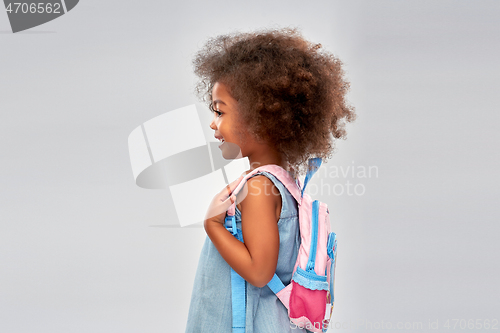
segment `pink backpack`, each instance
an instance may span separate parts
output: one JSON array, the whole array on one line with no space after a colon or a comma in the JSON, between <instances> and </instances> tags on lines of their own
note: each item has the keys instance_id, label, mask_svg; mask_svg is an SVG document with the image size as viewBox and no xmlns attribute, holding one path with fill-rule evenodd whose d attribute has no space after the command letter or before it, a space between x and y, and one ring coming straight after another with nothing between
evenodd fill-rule
<instances>
[{"instance_id":1,"label":"pink backpack","mask_svg":"<svg viewBox=\"0 0 500 333\"><path fill-rule=\"evenodd\" d=\"M276 274L268 284L269 288L274 292L288 310L291 325L306 329L313 332L326 332L332 313L334 302L334 283L337 242L335 233L330 231L329 209L325 203L313 199L304 191L307 183L320 166L322 161L320 158L313 158L308 161L310 171L307 172L302 190L299 180L295 181L286 170L277 165L266 165L255 169L244 177L232 194L237 194L251 176L260 171L269 172L281 181L298 203L301 243L292 276L291 283L285 286ZM233 333L245 332L246 297L245 281L232 269L231 276L233 323ZM236 228L234 203L228 210L225 221L226 228L242 242L241 230Z\"/></svg>"}]
</instances>

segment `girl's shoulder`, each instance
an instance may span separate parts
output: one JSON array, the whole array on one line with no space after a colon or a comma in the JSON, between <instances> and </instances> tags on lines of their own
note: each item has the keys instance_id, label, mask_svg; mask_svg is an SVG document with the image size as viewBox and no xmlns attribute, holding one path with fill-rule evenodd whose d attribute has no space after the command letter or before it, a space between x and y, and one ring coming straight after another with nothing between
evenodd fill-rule
<instances>
[{"instance_id":1,"label":"girl's shoulder","mask_svg":"<svg viewBox=\"0 0 500 333\"><path fill-rule=\"evenodd\" d=\"M279 220L281 214L282 204L282 200L280 190L276 186L272 180L264 174L259 173L247 180L246 187L247 185L247 194L244 199L240 202L237 194L237 202L236 207L242 212L245 208L245 203L249 202L247 198L258 200L262 204L270 204L275 207L276 215L276 220ZM250 171L246 171L247 175Z\"/></svg>"}]
</instances>

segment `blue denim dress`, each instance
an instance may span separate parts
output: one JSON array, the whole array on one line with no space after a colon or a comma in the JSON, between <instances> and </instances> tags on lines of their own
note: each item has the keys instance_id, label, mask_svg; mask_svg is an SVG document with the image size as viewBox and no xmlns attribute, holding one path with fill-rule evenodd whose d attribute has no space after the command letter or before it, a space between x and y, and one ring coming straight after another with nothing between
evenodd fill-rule
<instances>
[{"instance_id":1,"label":"blue denim dress","mask_svg":"<svg viewBox=\"0 0 500 333\"><path fill-rule=\"evenodd\" d=\"M188 317L186 333L232 333L232 317L230 267L221 256L207 235L200 257L194 283ZM247 298L246 303L246 326L245 333L271 333L308 332L308 330L298 328L290 322L286 308L267 285L259 289L246 281ZM273 175L265 171L259 171L254 176L261 174L269 178L279 190L282 200L282 209L278 223L280 242L276 274L286 286L290 283L301 240L299 230L297 203L285 186ZM235 214L237 228L241 228L241 213L236 207Z\"/></svg>"}]
</instances>

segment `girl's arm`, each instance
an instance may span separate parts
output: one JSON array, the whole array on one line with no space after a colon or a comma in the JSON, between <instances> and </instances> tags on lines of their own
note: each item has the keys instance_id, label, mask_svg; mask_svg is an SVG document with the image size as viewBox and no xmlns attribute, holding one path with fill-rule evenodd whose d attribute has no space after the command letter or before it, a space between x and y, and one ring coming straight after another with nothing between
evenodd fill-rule
<instances>
[{"instance_id":1,"label":"girl's arm","mask_svg":"<svg viewBox=\"0 0 500 333\"><path fill-rule=\"evenodd\" d=\"M205 220L204 224L207 234L225 261L244 279L256 287L263 287L270 281L275 272L277 264L279 251L279 235L276 214L277 207L281 204L281 197L277 189L270 179L262 175L258 175L249 179L246 185L249 191L241 204L242 231L244 244L237 239L223 226L225 213Z\"/></svg>"}]
</instances>

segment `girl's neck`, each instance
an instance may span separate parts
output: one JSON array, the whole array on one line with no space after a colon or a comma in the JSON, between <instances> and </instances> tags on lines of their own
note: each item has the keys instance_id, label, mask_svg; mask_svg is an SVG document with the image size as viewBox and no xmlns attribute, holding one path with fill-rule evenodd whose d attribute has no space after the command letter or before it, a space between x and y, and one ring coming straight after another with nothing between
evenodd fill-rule
<instances>
[{"instance_id":1,"label":"girl's neck","mask_svg":"<svg viewBox=\"0 0 500 333\"><path fill-rule=\"evenodd\" d=\"M250 164L250 169L246 172L247 174L251 172L255 169L261 166L266 165L271 165L269 164L277 165L281 167L291 173L293 177L295 177L294 172L289 166L289 165L285 158L279 154L268 150L263 150L265 151L256 152L247 156L249 160Z\"/></svg>"},{"instance_id":2,"label":"girl's neck","mask_svg":"<svg viewBox=\"0 0 500 333\"><path fill-rule=\"evenodd\" d=\"M257 140L252 136L245 136L244 147L241 152L249 159L250 165L250 169L245 173L247 174L251 172L255 169L264 165L269 165L271 164L280 166L291 174L294 179L296 177L295 172L289 165L288 161L284 156L271 146L261 140Z\"/></svg>"}]
</instances>

